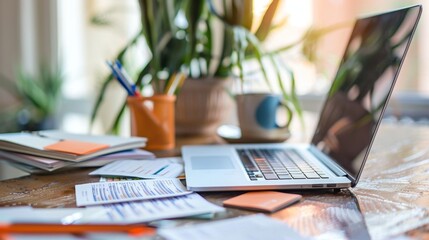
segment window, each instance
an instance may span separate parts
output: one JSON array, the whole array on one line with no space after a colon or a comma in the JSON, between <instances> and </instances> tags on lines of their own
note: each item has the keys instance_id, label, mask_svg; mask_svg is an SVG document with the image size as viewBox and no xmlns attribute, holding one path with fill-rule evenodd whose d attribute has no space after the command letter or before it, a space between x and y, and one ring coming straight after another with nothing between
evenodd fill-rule
<instances>
[{"instance_id":1,"label":"window","mask_svg":"<svg viewBox=\"0 0 429 240\"><path fill-rule=\"evenodd\" d=\"M58 116L62 119L60 127L73 132L84 132L89 130L90 115L102 81L109 72L104 61L112 58L140 30L138 0L44 0L37 3L29 0L0 1L0 74L14 81L16 71L22 66L30 71L41 62L60 63L63 68L66 77ZM286 14L288 23L274 32L264 44L267 50L271 50L291 43L300 38L310 26L325 27L348 21L357 16L373 13L415 4L425 4L428 0L402 0L398 1L382 0L378 1L364 0L359 1L339 0L302 0L300 1L284 1L279 10L279 23ZM321 96L327 89L336 69L343 50L339 44L343 39L344 45L349 33L339 30L323 36L317 46L317 55L321 57L313 64L300 55L300 47L281 53L281 59L291 66L296 74L298 91L303 97L303 104L307 109L315 110L314 105L320 104ZM429 33L429 16L423 14L415 37L401 72L396 90L397 95L412 93L411 96L429 96L429 83L426 79L429 69L425 65L429 60L429 47L425 43ZM100 133L111 126L112 112L116 112L125 97L125 92L113 83L103 103L104 107L100 112L93 130ZM129 56L133 65L140 66L147 60L148 54L142 41L134 54ZM15 99L2 87L0 91L0 107L4 109L15 104ZM249 90L266 88L265 84L258 75L246 83ZM255 13L263 12L270 0L255 0ZM103 15L104 25L94 24L93 17ZM248 69L257 68L257 64L249 63Z\"/></svg>"}]
</instances>

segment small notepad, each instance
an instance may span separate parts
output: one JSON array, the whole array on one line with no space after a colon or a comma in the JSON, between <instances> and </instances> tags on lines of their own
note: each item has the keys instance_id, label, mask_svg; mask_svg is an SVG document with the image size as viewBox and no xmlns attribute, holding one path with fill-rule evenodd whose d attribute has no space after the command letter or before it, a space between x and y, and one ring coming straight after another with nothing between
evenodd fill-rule
<instances>
[{"instance_id":1,"label":"small notepad","mask_svg":"<svg viewBox=\"0 0 429 240\"><path fill-rule=\"evenodd\" d=\"M227 207L232 207L250 210L253 210L265 212L274 212L278 210L294 203L300 200L302 196L297 194L293 194L271 191L260 191L256 192L250 192L228 199L223 202L223 205Z\"/></svg>"},{"instance_id":2,"label":"small notepad","mask_svg":"<svg viewBox=\"0 0 429 240\"><path fill-rule=\"evenodd\" d=\"M44 147L45 150L57 151L61 152L74 154L79 155L83 155L92 153L109 147L109 145L96 143L87 142L71 140L64 140Z\"/></svg>"}]
</instances>

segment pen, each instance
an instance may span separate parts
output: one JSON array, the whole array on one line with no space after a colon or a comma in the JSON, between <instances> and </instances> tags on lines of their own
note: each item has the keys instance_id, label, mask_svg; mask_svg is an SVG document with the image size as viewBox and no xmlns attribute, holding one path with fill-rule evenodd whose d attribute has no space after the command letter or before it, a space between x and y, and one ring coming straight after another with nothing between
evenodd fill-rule
<instances>
[{"instance_id":1,"label":"pen","mask_svg":"<svg viewBox=\"0 0 429 240\"><path fill-rule=\"evenodd\" d=\"M155 229L144 225L125 225L103 224L74 224L70 225L52 224L14 223L10 224L6 223L0 223L0 234L21 233L30 233L34 234L53 233L59 234L64 233L73 233L75 234L93 232L122 232L131 234L136 235L150 235L155 233Z\"/></svg>"},{"instance_id":2,"label":"pen","mask_svg":"<svg viewBox=\"0 0 429 240\"><path fill-rule=\"evenodd\" d=\"M162 167L154 173L153 174L153 175L157 175L158 174L168 167L170 165L167 165Z\"/></svg>"},{"instance_id":3,"label":"pen","mask_svg":"<svg viewBox=\"0 0 429 240\"><path fill-rule=\"evenodd\" d=\"M118 71L117 67L114 65L113 65L111 61L106 61L107 64L111 70L113 75L124 88L127 92L129 96L134 96L134 92L130 86L124 81Z\"/></svg>"},{"instance_id":4,"label":"pen","mask_svg":"<svg viewBox=\"0 0 429 240\"><path fill-rule=\"evenodd\" d=\"M140 94L137 90L137 88L135 84L131 81L129 75L125 69L122 65L119 60L115 60L115 63L117 67L119 70L119 72L122 76L124 80L125 82L126 80L127 85L131 87L132 90L136 96L140 96Z\"/></svg>"}]
</instances>

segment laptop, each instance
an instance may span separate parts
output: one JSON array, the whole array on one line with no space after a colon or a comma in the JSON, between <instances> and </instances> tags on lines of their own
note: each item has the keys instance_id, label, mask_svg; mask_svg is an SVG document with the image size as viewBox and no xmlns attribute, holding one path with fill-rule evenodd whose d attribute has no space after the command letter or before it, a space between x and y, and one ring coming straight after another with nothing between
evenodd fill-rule
<instances>
[{"instance_id":1,"label":"laptop","mask_svg":"<svg viewBox=\"0 0 429 240\"><path fill-rule=\"evenodd\" d=\"M186 183L189 190L200 191L270 190L275 189L336 189L355 187L360 177L381 120L422 11L422 6L419 5L358 19L355 23L344 54L333 82L328 93L314 134L309 144L251 144L183 146L182 153L185 165Z\"/></svg>"}]
</instances>

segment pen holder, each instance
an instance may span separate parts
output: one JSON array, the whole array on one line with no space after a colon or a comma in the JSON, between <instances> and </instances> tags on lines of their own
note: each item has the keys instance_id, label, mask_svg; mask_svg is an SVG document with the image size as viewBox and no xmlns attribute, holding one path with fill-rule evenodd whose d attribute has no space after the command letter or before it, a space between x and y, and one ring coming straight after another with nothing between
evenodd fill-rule
<instances>
[{"instance_id":1,"label":"pen holder","mask_svg":"<svg viewBox=\"0 0 429 240\"><path fill-rule=\"evenodd\" d=\"M135 136L146 137L148 140L147 144L145 148L149 150L164 150L173 149L175 146L175 113L174 108L176 97L172 95L155 95L151 97L127 97L127 103L130 110L131 118L131 135Z\"/></svg>"}]
</instances>

